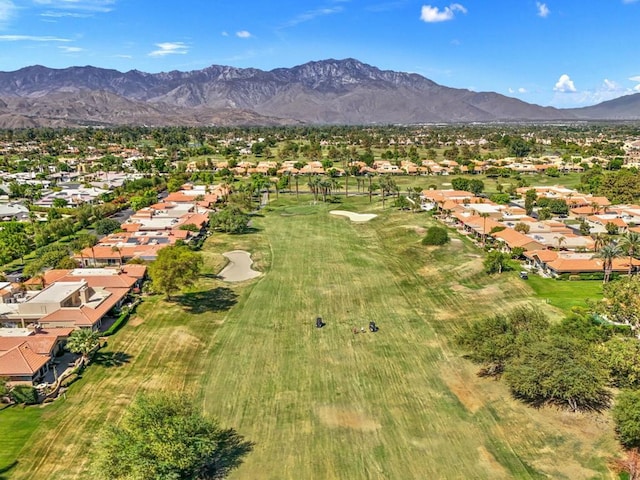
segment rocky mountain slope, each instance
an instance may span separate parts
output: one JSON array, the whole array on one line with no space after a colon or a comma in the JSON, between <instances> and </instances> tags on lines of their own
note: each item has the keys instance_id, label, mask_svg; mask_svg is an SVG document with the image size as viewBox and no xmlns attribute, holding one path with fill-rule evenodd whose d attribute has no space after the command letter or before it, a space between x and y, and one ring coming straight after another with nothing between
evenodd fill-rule
<instances>
[{"instance_id":1,"label":"rocky mountain slope","mask_svg":"<svg viewBox=\"0 0 640 480\"><path fill-rule=\"evenodd\" d=\"M282 68L266 71L215 65L201 70L152 74L135 70L124 72L87 66L55 69L38 66L27 67L14 72L0 72L0 126L80 125L87 124L137 124L156 125L179 124L195 125L280 124L302 123L325 124L371 124L402 123L570 120L581 118L601 118L599 110L562 110L530 104L498 94L445 87L417 74L381 70L353 59L311 62L291 68ZM615 118L638 112L633 106ZM603 110L609 116L617 108Z\"/></svg>"}]
</instances>

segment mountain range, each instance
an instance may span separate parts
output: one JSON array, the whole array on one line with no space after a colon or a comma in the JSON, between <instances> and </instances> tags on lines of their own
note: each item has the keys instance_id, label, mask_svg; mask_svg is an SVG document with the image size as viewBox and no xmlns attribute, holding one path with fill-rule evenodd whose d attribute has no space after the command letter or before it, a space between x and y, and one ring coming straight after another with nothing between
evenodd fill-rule
<instances>
[{"instance_id":1,"label":"mountain range","mask_svg":"<svg viewBox=\"0 0 640 480\"><path fill-rule=\"evenodd\" d=\"M290 68L280 68L268 71L214 65L204 69L186 72L175 71L152 74L135 70L124 72L87 66L61 69L33 66L10 72L0 72L0 127L9 128L48 126L116 125L128 124L149 125L270 125L310 124L397 124L479 122L640 120L640 94L630 95L589 107L577 109L559 109L539 106L492 92L477 92L443 86L417 74L382 70L354 59L330 60L311 62Z\"/></svg>"}]
</instances>

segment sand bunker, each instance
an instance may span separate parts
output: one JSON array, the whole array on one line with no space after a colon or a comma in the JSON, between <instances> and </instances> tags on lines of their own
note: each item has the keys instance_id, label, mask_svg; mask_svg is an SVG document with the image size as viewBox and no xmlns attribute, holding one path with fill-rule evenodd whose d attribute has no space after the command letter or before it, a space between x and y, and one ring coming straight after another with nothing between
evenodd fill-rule
<instances>
[{"instance_id":1,"label":"sand bunker","mask_svg":"<svg viewBox=\"0 0 640 480\"><path fill-rule=\"evenodd\" d=\"M224 253L223 254L229 261L229 263L219 274L222 279L228 282L240 282L252 279L261 275L261 272L256 271L251 268L253 262L249 252L238 250Z\"/></svg>"},{"instance_id":2,"label":"sand bunker","mask_svg":"<svg viewBox=\"0 0 640 480\"><path fill-rule=\"evenodd\" d=\"M375 214L361 214L347 211L337 210L333 210L328 213L336 215L348 217L351 221L356 222L366 222L378 216Z\"/></svg>"}]
</instances>

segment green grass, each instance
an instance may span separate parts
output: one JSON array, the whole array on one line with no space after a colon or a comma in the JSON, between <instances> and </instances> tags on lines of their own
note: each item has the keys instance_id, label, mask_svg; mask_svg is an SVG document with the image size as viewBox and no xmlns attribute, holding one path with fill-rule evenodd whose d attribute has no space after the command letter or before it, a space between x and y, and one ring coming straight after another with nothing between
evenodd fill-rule
<instances>
[{"instance_id":1,"label":"green grass","mask_svg":"<svg viewBox=\"0 0 640 480\"><path fill-rule=\"evenodd\" d=\"M19 468L19 464L15 462L18 454L24 445L26 445L32 433L38 426L44 410L40 408L34 408L11 407L0 410L0 478L12 470Z\"/></svg>"},{"instance_id":2,"label":"green grass","mask_svg":"<svg viewBox=\"0 0 640 480\"><path fill-rule=\"evenodd\" d=\"M585 306L587 300L597 301L602 298L602 281L596 280L562 281L542 277L535 275L530 275L528 280L519 280L530 285L540 299L562 310L567 313L575 306Z\"/></svg>"},{"instance_id":3,"label":"green grass","mask_svg":"<svg viewBox=\"0 0 640 480\"><path fill-rule=\"evenodd\" d=\"M49 407L27 442L13 436L0 411L0 437L22 445L11 479L51 478L85 479L101 427L117 421L138 391L171 390L195 395L205 411L257 443L255 449L232 478L270 479L549 478L601 478L607 475L607 461L618 449L611 426L588 415L572 415L552 409L532 409L511 399L503 383L477 378L476 368L463 358L450 339L473 319L537 300L528 285L509 276L491 277L482 274L482 256L474 246L456 239L443 248L420 246L421 231L433 221L426 215L386 210L364 198L348 198L340 205L311 205L307 196L297 205L294 198L282 196L264 215L252 218L256 233L239 236L213 235L205 245L205 274L196 287L170 303L154 296L141 304L133 318L113 337L97 362L71 387L66 399ZM237 248L249 250L264 276L243 284L225 284L214 276L225 262L220 253ZM380 217L361 225L328 214L331 208L378 213ZM380 325L379 333L352 334L353 327L367 326L369 319ZM322 315L327 326L315 329L315 317Z\"/></svg>"}]
</instances>

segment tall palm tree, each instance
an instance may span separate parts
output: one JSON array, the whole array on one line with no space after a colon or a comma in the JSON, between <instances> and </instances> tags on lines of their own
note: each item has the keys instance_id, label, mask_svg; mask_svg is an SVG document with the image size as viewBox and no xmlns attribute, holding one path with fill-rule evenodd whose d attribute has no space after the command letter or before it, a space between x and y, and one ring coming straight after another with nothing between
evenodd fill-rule
<instances>
[{"instance_id":1,"label":"tall palm tree","mask_svg":"<svg viewBox=\"0 0 640 480\"><path fill-rule=\"evenodd\" d=\"M486 242L486 219L490 216L489 213L483 212L478 215L482 218L483 218L483 226L482 239L482 243L483 247L485 246Z\"/></svg>"},{"instance_id":2,"label":"tall palm tree","mask_svg":"<svg viewBox=\"0 0 640 480\"><path fill-rule=\"evenodd\" d=\"M613 262L615 258L619 258L623 255L623 251L619 246L612 242L602 247L599 251L593 258L599 258L603 260L603 268L604 274L603 283L607 283L610 279L611 274L613 269Z\"/></svg>"},{"instance_id":3,"label":"tall palm tree","mask_svg":"<svg viewBox=\"0 0 640 480\"><path fill-rule=\"evenodd\" d=\"M629 257L629 262L628 273L629 277L632 273L633 268L632 261L635 255L640 252L640 234L636 232L632 231L628 231L621 236L618 246L627 253Z\"/></svg>"}]
</instances>

